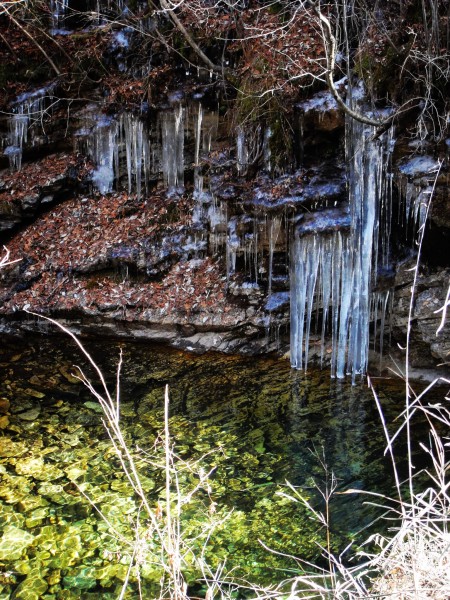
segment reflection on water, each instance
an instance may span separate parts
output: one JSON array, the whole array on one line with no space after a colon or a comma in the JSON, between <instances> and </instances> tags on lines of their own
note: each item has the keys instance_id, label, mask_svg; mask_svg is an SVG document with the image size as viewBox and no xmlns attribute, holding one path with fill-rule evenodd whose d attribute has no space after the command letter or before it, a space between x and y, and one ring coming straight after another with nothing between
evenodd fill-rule
<instances>
[{"instance_id":1,"label":"reflection on water","mask_svg":"<svg viewBox=\"0 0 450 600\"><path fill-rule=\"evenodd\" d=\"M318 509L323 510L313 485L324 481L323 457L338 479L340 492L346 489L389 490L389 466L380 449L385 447L372 394L367 388L330 381L328 373L312 372L306 377L278 358L249 358L212 354L197 356L161 347L123 344L124 360L121 391L123 428L130 447L151 451L162 424L164 385L170 384L171 406L170 428L182 459L196 459L206 454L205 467L214 467L211 498L204 495L187 507L185 529L194 538L213 502L219 516L233 510L226 525L217 529L206 551L213 565L226 559L228 567L263 583L274 582L298 570L297 562L266 552L257 541L261 538L274 549L317 561L325 534L300 504L294 504L276 494L286 479L299 486ZM126 548L81 492L97 505L119 533L126 538L139 508L103 428L98 405L74 376L74 363L89 371L69 339L33 339L29 344L7 342L0 351L1 372L0 405L0 499L3 518L0 523L0 599L71 598L116 598L127 574L129 559ZM331 528L336 551L353 539L360 543L368 533L357 534L375 515L358 494L336 495L331 511ZM88 345L114 389L118 347L106 342ZM156 508L165 484L160 473L142 461L142 482ZM141 570L143 590L152 595L161 574L156 567L146 563ZM392 385L388 396L380 394L386 413L392 412L402 389ZM138 597L134 576L127 598ZM186 575L194 580L199 574L188 565Z\"/></svg>"}]
</instances>

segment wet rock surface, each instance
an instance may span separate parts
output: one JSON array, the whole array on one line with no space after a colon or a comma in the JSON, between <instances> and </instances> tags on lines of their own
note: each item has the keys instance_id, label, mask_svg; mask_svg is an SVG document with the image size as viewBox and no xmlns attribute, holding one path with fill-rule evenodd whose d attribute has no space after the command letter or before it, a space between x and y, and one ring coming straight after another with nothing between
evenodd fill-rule
<instances>
[{"instance_id":1,"label":"wet rock surface","mask_svg":"<svg viewBox=\"0 0 450 600\"><path fill-rule=\"evenodd\" d=\"M282 169L274 160L270 129L250 127L231 130L211 97L185 88L169 96L171 100L154 111L118 111L87 102L67 125L67 135L76 151L30 160L26 153L27 143L23 138L23 163L19 172L3 171L0 192L0 227L13 257L21 260L0 273L0 328L6 332L45 330L48 326L22 312L31 310L56 317L65 324L90 335L152 340L201 353L209 349L225 352L257 353L289 350L292 262L293 235L325 236L350 230L353 216L348 204L349 183L344 150L345 122L330 94L322 91L294 107L292 148L297 156ZM436 311L445 297L448 259L443 251L447 239L449 206L447 166L430 153L420 155L400 139L389 175L392 188L391 206L384 205L380 210L398 215L398 223L380 223L380 252L391 257L380 269L398 276L378 277L373 304L382 306L380 293L390 291L384 310L392 305L393 345L403 339L408 286L397 259L408 248L413 248L428 216L423 255L430 264L417 292L412 341L429 350L433 360L447 362L448 325L435 340ZM328 364L330 352L312 331L310 357ZM311 313L312 329L320 328L320 302ZM380 325L388 321L378 309L368 318ZM23 98L22 103L35 102L42 90ZM253 156L252 143L261 143L261 156ZM438 292L432 277L443 282ZM432 255L441 257L434 265L429 259ZM394 239L392 252L384 247ZM429 212L425 203L433 196ZM32 135L39 135L37 124ZM56 124L52 132L58 137Z\"/></svg>"}]
</instances>

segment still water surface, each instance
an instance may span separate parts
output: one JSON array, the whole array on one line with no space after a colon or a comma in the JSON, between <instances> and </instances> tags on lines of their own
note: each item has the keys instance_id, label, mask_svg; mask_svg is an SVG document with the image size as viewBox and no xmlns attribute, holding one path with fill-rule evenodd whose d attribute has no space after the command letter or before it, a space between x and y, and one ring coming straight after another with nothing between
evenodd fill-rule
<instances>
[{"instance_id":1,"label":"still water surface","mask_svg":"<svg viewBox=\"0 0 450 600\"><path fill-rule=\"evenodd\" d=\"M211 493L201 490L184 511L183 525L188 536L196 537L208 519L229 516L224 525L218 526L207 546L206 557L214 567L222 561L239 576L270 584L299 571L297 561L269 553L258 542L259 538L277 551L320 561L320 544L325 544L325 532L301 503L294 503L279 495L286 480L299 487L318 511L325 509L314 484L323 487L327 476L323 464L337 477L339 493L348 489L390 491L390 463L383 455L384 441L372 393L363 384L355 386L330 380L328 372L310 372L307 376L290 368L287 361L276 358L251 358L210 354L199 356L156 346L122 344L124 360L121 383L122 423L128 444L150 454L163 427L164 384L170 384L170 430L181 460L200 460L206 471L215 468L210 480ZM139 508L103 427L99 406L73 374L78 364L89 372L74 344L66 338L35 338L26 343L6 341L1 350L0 429L0 599L75 598L117 598L128 570L129 550L123 540L131 537ZM331 502L331 528L334 550L340 551L350 542L361 543L369 534L362 530L378 513L358 494L336 495ZM101 366L113 391L119 346L108 342L85 343ZM148 460L140 463L143 484L156 511L165 489L162 475ZM402 385L384 380L378 384L380 399L388 416L401 410ZM161 573L154 561L141 564L141 585L148 598L155 596ZM136 576L132 574L127 598L138 598ZM188 564L185 575L192 583L200 574ZM108 526L85 496L89 497L108 519ZM111 523L123 539L111 531ZM197 540L200 549L205 539Z\"/></svg>"}]
</instances>

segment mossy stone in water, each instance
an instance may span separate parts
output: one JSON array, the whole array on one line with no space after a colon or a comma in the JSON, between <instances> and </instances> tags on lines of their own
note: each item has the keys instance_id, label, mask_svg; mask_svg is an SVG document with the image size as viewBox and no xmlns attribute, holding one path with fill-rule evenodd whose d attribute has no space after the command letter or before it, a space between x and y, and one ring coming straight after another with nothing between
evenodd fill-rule
<instances>
[{"instance_id":1,"label":"mossy stone in water","mask_svg":"<svg viewBox=\"0 0 450 600\"><path fill-rule=\"evenodd\" d=\"M31 512L30 516L26 518L25 523L27 528L31 529L32 528L42 525L43 521L48 515L49 511L48 508L40 507Z\"/></svg>"},{"instance_id":2,"label":"mossy stone in water","mask_svg":"<svg viewBox=\"0 0 450 600\"><path fill-rule=\"evenodd\" d=\"M27 421L30 422L34 421L39 417L41 410L40 406L37 406L29 410L18 414L17 417L23 421Z\"/></svg>"},{"instance_id":3,"label":"mossy stone in water","mask_svg":"<svg viewBox=\"0 0 450 600\"><path fill-rule=\"evenodd\" d=\"M114 479L111 483L111 489L115 491L119 492L122 494L128 494L130 497L133 493L133 491L131 485L128 480L118 479Z\"/></svg>"},{"instance_id":4,"label":"mossy stone in water","mask_svg":"<svg viewBox=\"0 0 450 600\"><path fill-rule=\"evenodd\" d=\"M19 585L16 589L14 593L14 598L17 600L39 600L42 596L48 590L48 585L46 581L40 577L34 574L30 574Z\"/></svg>"},{"instance_id":5,"label":"mossy stone in water","mask_svg":"<svg viewBox=\"0 0 450 600\"><path fill-rule=\"evenodd\" d=\"M10 438L5 436L6 437L0 437L0 458L17 457L23 455L27 451L27 447L24 441L16 442Z\"/></svg>"},{"instance_id":6,"label":"mossy stone in water","mask_svg":"<svg viewBox=\"0 0 450 600\"><path fill-rule=\"evenodd\" d=\"M11 586L16 584L17 582L17 575L14 573L10 571L5 571L7 572L0 572L0 596L0 600L4 599L9 600L9 594L3 595L1 592L3 590L3 586Z\"/></svg>"},{"instance_id":7,"label":"mossy stone in water","mask_svg":"<svg viewBox=\"0 0 450 600\"><path fill-rule=\"evenodd\" d=\"M48 483L44 482L39 486L38 491L39 494L47 498L53 502L60 505L67 505L74 504L79 502L79 498L71 495L65 492L62 485Z\"/></svg>"},{"instance_id":8,"label":"mossy stone in water","mask_svg":"<svg viewBox=\"0 0 450 600\"><path fill-rule=\"evenodd\" d=\"M20 559L24 550L32 544L35 538L33 535L26 531L11 525L5 527L2 538L0 540L0 560L14 561Z\"/></svg>"},{"instance_id":9,"label":"mossy stone in water","mask_svg":"<svg viewBox=\"0 0 450 600\"><path fill-rule=\"evenodd\" d=\"M2 478L0 486L0 496L7 504L14 504L22 500L28 496L32 489L33 485L29 478L22 476L15 476L7 474Z\"/></svg>"},{"instance_id":10,"label":"mossy stone in water","mask_svg":"<svg viewBox=\"0 0 450 600\"><path fill-rule=\"evenodd\" d=\"M122 417L125 417L130 418L135 416L136 412L134 402L122 402L120 406L120 413Z\"/></svg>"},{"instance_id":11,"label":"mossy stone in water","mask_svg":"<svg viewBox=\"0 0 450 600\"><path fill-rule=\"evenodd\" d=\"M10 401L9 399L4 397L0 397L0 414L5 414L9 411L10 407Z\"/></svg>"},{"instance_id":12,"label":"mossy stone in water","mask_svg":"<svg viewBox=\"0 0 450 600\"><path fill-rule=\"evenodd\" d=\"M27 513L36 509L40 507L45 507L49 505L49 503L44 497L38 496L27 495L19 502L17 506L18 510L22 513Z\"/></svg>"},{"instance_id":13,"label":"mossy stone in water","mask_svg":"<svg viewBox=\"0 0 450 600\"><path fill-rule=\"evenodd\" d=\"M59 436L62 442L72 447L78 446L81 442L78 434L76 433L61 433ZM80 432L81 434L81 429Z\"/></svg>"},{"instance_id":14,"label":"mossy stone in water","mask_svg":"<svg viewBox=\"0 0 450 600\"><path fill-rule=\"evenodd\" d=\"M141 416L147 413L152 413L157 408L161 407L162 401L164 397L164 386L161 386L161 388L153 389L143 397L139 404L138 409L138 414Z\"/></svg>"},{"instance_id":15,"label":"mossy stone in water","mask_svg":"<svg viewBox=\"0 0 450 600\"><path fill-rule=\"evenodd\" d=\"M81 598L80 592L75 592L71 590L67 589L61 589L63 590L58 590L58 594L57 596L58 600L79 600L79 598Z\"/></svg>"},{"instance_id":16,"label":"mossy stone in water","mask_svg":"<svg viewBox=\"0 0 450 600\"><path fill-rule=\"evenodd\" d=\"M66 366L61 366L59 370L59 371L68 382L74 384L78 384L80 383L80 379L76 376L78 371L76 368L70 366L64 367Z\"/></svg>"},{"instance_id":17,"label":"mossy stone in water","mask_svg":"<svg viewBox=\"0 0 450 600\"><path fill-rule=\"evenodd\" d=\"M158 583L161 578L161 566L156 562L144 562L140 568L140 576L145 580L151 582Z\"/></svg>"},{"instance_id":18,"label":"mossy stone in water","mask_svg":"<svg viewBox=\"0 0 450 600\"><path fill-rule=\"evenodd\" d=\"M136 510L136 503L130 498L124 497L120 494L110 493L108 502L102 505L101 508L102 514L109 520L115 522L115 521L119 522L125 520L123 515L133 514Z\"/></svg>"},{"instance_id":19,"label":"mossy stone in water","mask_svg":"<svg viewBox=\"0 0 450 600\"><path fill-rule=\"evenodd\" d=\"M14 506L6 505L1 506L1 512L2 518L0 524L0 531L7 525L13 525L21 529L24 524L25 520L25 515L21 514L16 511Z\"/></svg>"},{"instance_id":20,"label":"mossy stone in water","mask_svg":"<svg viewBox=\"0 0 450 600\"><path fill-rule=\"evenodd\" d=\"M17 460L15 467L16 471L19 475L28 475L39 481L52 481L60 478L64 476L64 472L53 465L45 463L42 457L29 457Z\"/></svg>"},{"instance_id":21,"label":"mossy stone in water","mask_svg":"<svg viewBox=\"0 0 450 600\"><path fill-rule=\"evenodd\" d=\"M87 470L79 468L75 466L74 466L67 468L65 471L67 478L71 481L75 481L81 478L85 479L84 478L87 472Z\"/></svg>"},{"instance_id":22,"label":"mossy stone in water","mask_svg":"<svg viewBox=\"0 0 450 600\"><path fill-rule=\"evenodd\" d=\"M64 587L71 589L84 590L89 590L93 588L97 585L96 579L89 578L82 575L77 575L75 576L65 576L63 579L63 583Z\"/></svg>"},{"instance_id":23,"label":"mossy stone in water","mask_svg":"<svg viewBox=\"0 0 450 600\"><path fill-rule=\"evenodd\" d=\"M60 548L75 552L80 552L82 549L82 543L81 536L77 534L70 534L66 536L65 535L63 540L61 540L60 544Z\"/></svg>"},{"instance_id":24,"label":"mossy stone in water","mask_svg":"<svg viewBox=\"0 0 450 600\"><path fill-rule=\"evenodd\" d=\"M103 413L103 411L102 407L98 402L88 401L86 402L84 402L83 405L87 408L94 411L95 412L99 413Z\"/></svg>"},{"instance_id":25,"label":"mossy stone in water","mask_svg":"<svg viewBox=\"0 0 450 600\"><path fill-rule=\"evenodd\" d=\"M53 569L49 574L46 579L47 583L51 586L59 584L61 580L61 570L59 569Z\"/></svg>"}]
</instances>

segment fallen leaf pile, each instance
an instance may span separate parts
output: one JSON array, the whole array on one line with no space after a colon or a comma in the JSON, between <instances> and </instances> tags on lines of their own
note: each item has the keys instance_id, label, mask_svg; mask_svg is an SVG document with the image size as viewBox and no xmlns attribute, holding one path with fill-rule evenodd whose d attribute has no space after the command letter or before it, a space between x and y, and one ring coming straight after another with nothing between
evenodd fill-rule
<instances>
[{"instance_id":1,"label":"fallen leaf pile","mask_svg":"<svg viewBox=\"0 0 450 600\"><path fill-rule=\"evenodd\" d=\"M21 261L4 270L0 284L0 312L8 313L25 308L41 312L68 310L78 310L91 314L103 313L126 320L146 320L150 318L187 320L194 315L198 323L206 323L216 315L229 312L231 307L227 303L222 261L207 257L200 251L183 253L175 244L188 235L194 201L189 197L172 199L156 193L146 199L140 199L125 193L116 193L105 196L95 195L74 198L54 207L12 238L8 244L12 259L20 257ZM45 163L29 165L20 173L10 176L8 185L16 194L24 193L28 177L36 174L35 185L40 185L44 181ZM154 253L158 247L167 259L155 264ZM67 157L59 157L60 168L67 167ZM154 269L149 273L148 266L152 259Z\"/></svg>"},{"instance_id":2,"label":"fallen leaf pile","mask_svg":"<svg viewBox=\"0 0 450 600\"><path fill-rule=\"evenodd\" d=\"M73 154L62 153L57 155L51 155L39 161L25 164L19 172L6 172L2 173L0 193L0 201L6 201L15 203L19 203L25 197L37 193L57 179L63 177L72 169L77 176L81 177L86 174L88 169L86 165L80 165L80 161L78 157Z\"/></svg>"}]
</instances>

